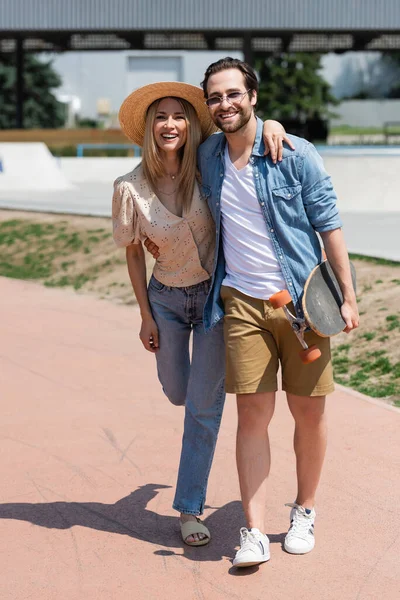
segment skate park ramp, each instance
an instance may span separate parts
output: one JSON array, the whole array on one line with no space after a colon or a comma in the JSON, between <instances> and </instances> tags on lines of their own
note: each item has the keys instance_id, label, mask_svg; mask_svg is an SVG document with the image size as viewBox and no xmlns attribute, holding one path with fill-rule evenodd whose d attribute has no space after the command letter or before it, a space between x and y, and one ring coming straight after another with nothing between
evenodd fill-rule
<instances>
[{"instance_id":1,"label":"skate park ramp","mask_svg":"<svg viewBox=\"0 0 400 600\"><path fill-rule=\"evenodd\" d=\"M0 144L0 208L82 215L110 216L113 185L115 178L134 169L141 159L134 157L83 157L69 157L54 159L46 147L41 144L11 144ZM338 197L338 206L343 224L346 241L350 252L400 261L400 246L398 242L398 233L400 226L400 208L397 191L400 183L400 147L364 147L350 148L342 147L316 147L323 159L327 171L332 177L332 181ZM12 159L5 161L3 146L7 146L7 156L11 157L11 146L26 147L33 155L32 162L24 152L16 162L18 177L11 178ZM39 164L39 153L31 152L34 147L40 147L43 154L43 164Z\"/></svg>"},{"instance_id":2,"label":"skate park ramp","mask_svg":"<svg viewBox=\"0 0 400 600\"><path fill-rule=\"evenodd\" d=\"M76 187L70 182L62 171L57 161L44 143L0 143L0 192L7 193L23 192L58 191L72 190Z\"/></svg>"}]
</instances>

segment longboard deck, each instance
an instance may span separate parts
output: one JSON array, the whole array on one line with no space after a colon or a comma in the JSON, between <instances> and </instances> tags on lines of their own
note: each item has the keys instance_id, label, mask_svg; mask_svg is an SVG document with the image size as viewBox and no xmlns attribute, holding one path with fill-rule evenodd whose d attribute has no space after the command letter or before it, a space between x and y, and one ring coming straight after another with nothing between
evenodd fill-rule
<instances>
[{"instance_id":1,"label":"longboard deck","mask_svg":"<svg viewBox=\"0 0 400 600\"><path fill-rule=\"evenodd\" d=\"M345 327L345 323L341 315L340 308L343 302L343 297L338 283L331 267L327 261L325 261L314 268L307 280L305 286L302 304L305 317L308 324L313 331L322 337L328 337L339 334ZM356 289L356 276L354 264L350 263L352 280L354 289Z\"/></svg>"}]
</instances>

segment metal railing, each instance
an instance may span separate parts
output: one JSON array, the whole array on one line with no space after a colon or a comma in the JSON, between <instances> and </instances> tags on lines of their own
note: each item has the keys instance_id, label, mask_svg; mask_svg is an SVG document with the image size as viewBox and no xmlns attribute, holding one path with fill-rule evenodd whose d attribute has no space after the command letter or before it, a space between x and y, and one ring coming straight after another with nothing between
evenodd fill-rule
<instances>
[{"instance_id":1,"label":"metal railing","mask_svg":"<svg viewBox=\"0 0 400 600\"><path fill-rule=\"evenodd\" d=\"M390 137L396 138L394 139L399 142L400 136L400 121L386 121L388 122L384 122L383 129L386 144L390 144Z\"/></svg>"},{"instance_id":2,"label":"metal railing","mask_svg":"<svg viewBox=\"0 0 400 600\"><path fill-rule=\"evenodd\" d=\"M133 157L141 157L141 148L138 146L130 144L117 144L103 143L105 144L97 143L85 143L81 144L77 144L76 148L77 150L76 157L84 157L84 150L88 149L95 150L100 150L104 149L111 150L133 150Z\"/></svg>"}]
</instances>

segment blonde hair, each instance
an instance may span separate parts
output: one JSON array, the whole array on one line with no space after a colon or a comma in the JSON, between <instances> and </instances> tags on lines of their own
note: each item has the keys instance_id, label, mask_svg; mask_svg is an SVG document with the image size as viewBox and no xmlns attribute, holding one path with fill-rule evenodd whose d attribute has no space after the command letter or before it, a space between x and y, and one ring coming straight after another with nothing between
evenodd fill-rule
<instances>
[{"instance_id":1,"label":"blonde hair","mask_svg":"<svg viewBox=\"0 0 400 600\"><path fill-rule=\"evenodd\" d=\"M182 202L182 207L187 211L190 207L193 195L196 176L197 149L202 139L200 123L195 110L189 102L183 99L176 97L171 97L178 101L182 108L185 117L187 128L187 135L185 145L179 150L180 168L180 172L178 186L178 195ZM147 181L154 193L157 193L156 182L158 178L166 175L159 148L154 137L153 127L159 104L164 98L161 98L152 103L147 112L143 146L142 161L143 171Z\"/></svg>"}]
</instances>

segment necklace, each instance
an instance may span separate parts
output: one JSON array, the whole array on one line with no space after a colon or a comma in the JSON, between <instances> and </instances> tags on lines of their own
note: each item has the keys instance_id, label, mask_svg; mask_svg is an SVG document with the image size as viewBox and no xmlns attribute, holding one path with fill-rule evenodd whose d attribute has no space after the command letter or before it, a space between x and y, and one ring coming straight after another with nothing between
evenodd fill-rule
<instances>
[{"instance_id":1,"label":"necklace","mask_svg":"<svg viewBox=\"0 0 400 600\"><path fill-rule=\"evenodd\" d=\"M177 188L176 188L171 192L167 192L162 190L157 187L156 186L156 190L161 193L168 196L171 196L175 194L177 190Z\"/></svg>"},{"instance_id":2,"label":"necklace","mask_svg":"<svg viewBox=\"0 0 400 600\"><path fill-rule=\"evenodd\" d=\"M171 173L168 174L171 179L174 180L176 179L177 175L178 174L169 174Z\"/></svg>"}]
</instances>

